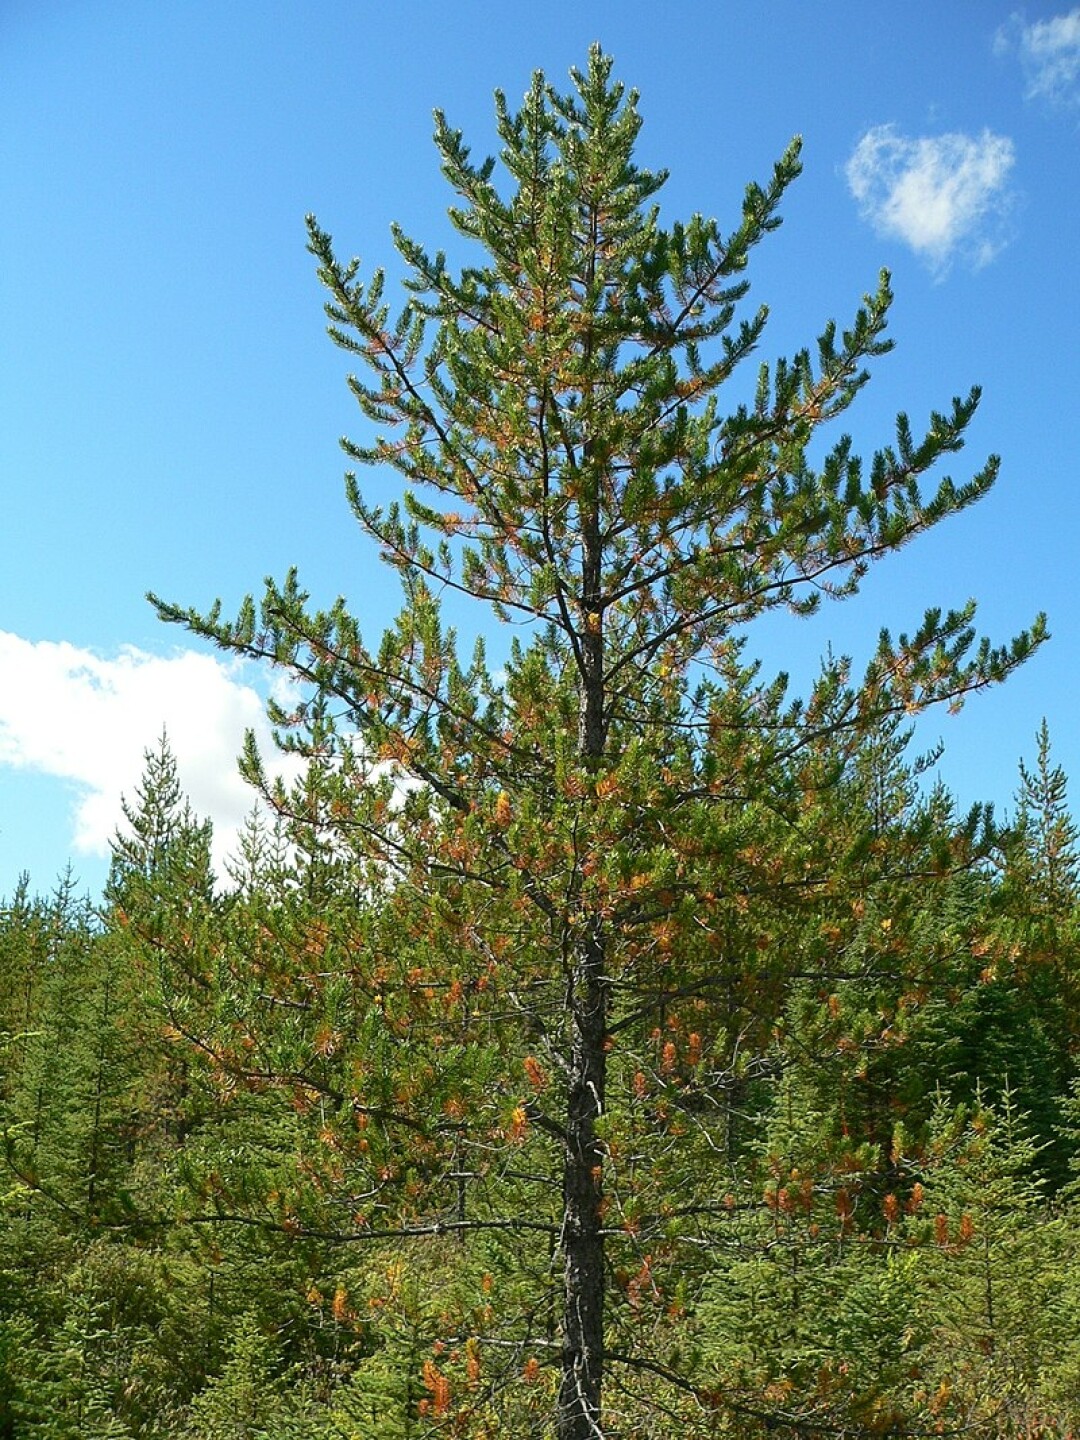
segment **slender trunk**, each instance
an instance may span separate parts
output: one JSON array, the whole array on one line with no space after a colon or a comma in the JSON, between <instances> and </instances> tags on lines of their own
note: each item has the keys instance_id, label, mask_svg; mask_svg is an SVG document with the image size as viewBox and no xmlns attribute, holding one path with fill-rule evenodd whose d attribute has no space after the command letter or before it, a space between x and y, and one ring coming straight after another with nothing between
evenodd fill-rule
<instances>
[{"instance_id":1,"label":"slender trunk","mask_svg":"<svg viewBox=\"0 0 1080 1440\"><path fill-rule=\"evenodd\" d=\"M601 1434L601 1399L603 1368L605 1279L601 1205L603 1148L596 1134L596 1122L604 1103L606 1008L604 941L598 920L586 935L574 974L574 1032L567 1114L562 1236L564 1289L562 1373L558 1406L557 1440L596 1440Z\"/></svg>"},{"instance_id":2,"label":"slender trunk","mask_svg":"<svg viewBox=\"0 0 1080 1440\"><path fill-rule=\"evenodd\" d=\"M593 915L575 937L575 953L568 985L572 1033L566 1124L562 1234L564 1293L562 1368L556 1433L559 1440L600 1440L604 1354L605 1259L602 1226L603 1146L596 1133L596 1120L603 1112L606 1070L607 993L605 939L602 917ZM604 652L599 594L601 550L598 511L595 505L583 524L584 557L582 599L584 622L582 635L579 716L579 749L584 761L598 768L606 747Z\"/></svg>"}]
</instances>

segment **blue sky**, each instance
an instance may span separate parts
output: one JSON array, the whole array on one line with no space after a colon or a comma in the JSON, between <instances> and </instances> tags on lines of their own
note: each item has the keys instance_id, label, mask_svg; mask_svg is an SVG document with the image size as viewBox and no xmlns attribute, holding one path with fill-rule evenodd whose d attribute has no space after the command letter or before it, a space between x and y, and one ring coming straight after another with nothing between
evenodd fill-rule
<instances>
[{"instance_id":1,"label":"blue sky","mask_svg":"<svg viewBox=\"0 0 1080 1440\"><path fill-rule=\"evenodd\" d=\"M231 667L156 620L144 591L203 606L220 594L227 607L293 563L319 600L345 593L374 635L394 612L396 590L351 523L343 498L337 436L361 431L344 383L346 362L327 340L302 217L313 210L344 251L392 269L391 220L432 246L451 242L430 126L438 105L483 154L492 147L492 89L520 97L536 67L560 83L598 38L643 98L642 162L671 169L663 211L735 218L745 182L764 176L793 133L805 136L805 173L751 272L754 296L773 311L762 358L811 342L829 317L845 322L884 264L894 272L896 348L846 422L863 450L888 440L897 409L918 419L978 382L985 392L957 478L999 451L1003 474L989 499L875 570L860 597L807 624L772 622L756 643L770 665L810 676L827 644L865 659L881 625L915 626L926 606L980 598L980 628L1002 641L1047 609L1054 639L1007 687L974 699L959 717L927 717L919 738L946 741L940 773L965 803L988 798L1007 808L1041 717L1048 717L1058 761L1080 776L1075 676L1080 672L1076 561L1080 514L1080 282L1080 8L955 0L933 7L846 0L820 7L801 0L513 5L359 2L321 11L300 1L5 0L0 16L0 470L4 538L0 580L0 896L24 868L44 891L68 860L91 891L101 887L121 792L135 786L144 749L166 725L196 809L215 818L221 854L250 803L233 765L245 725L259 726L266 677Z\"/></svg>"}]
</instances>

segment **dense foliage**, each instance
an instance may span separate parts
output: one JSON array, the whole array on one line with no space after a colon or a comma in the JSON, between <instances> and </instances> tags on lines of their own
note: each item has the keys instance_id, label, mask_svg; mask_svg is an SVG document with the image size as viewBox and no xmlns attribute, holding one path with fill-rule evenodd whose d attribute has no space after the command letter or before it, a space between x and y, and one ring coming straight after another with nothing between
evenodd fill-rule
<instances>
[{"instance_id":1,"label":"dense foliage","mask_svg":"<svg viewBox=\"0 0 1080 1440\"><path fill-rule=\"evenodd\" d=\"M887 277L843 333L828 324L814 349L762 368L745 401L724 413L718 397L764 337L765 310L739 319L750 249L771 230L799 162L792 146L765 187L751 186L732 234L699 217L665 230L652 200L664 180L635 166L638 110L597 50L567 97L538 77L518 114L497 101L508 197L439 117L435 139L459 202L451 217L482 258L458 274L399 232L409 296L399 319L310 221L334 338L367 373L349 382L367 419L394 432L348 451L405 479L401 501L377 507L349 477L352 512L400 577L405 601L396 625L371 647L343 601L316 613L292 574L231 621L159 603L160 611L230 650L283 665L307 687L296 711L275 711L282 742L304 760L296 784L271 786L252 744L244 768L262 798L226 884L211 874L209 827L190 813L164 740L127 808L103 904L91 908L66 881L46 900L19 889L0 923L0 1114L7 1171L0 1196L0 1436L333 1437L686 1437L958 1433L1064 1436L1080 1423L1080 1248L1077 1244L1076 951L1080 855L1045 726L1007 827L957 809L910 750L905 716L1003 680L1043 638L1041 622L1004 648L974 641L971 606L882 641L861 679L832 657L803 701L744 659L757 616L854 595L869 565L985 493L997 465L923 496L919 480L962 444L977 392L914 436L907 418L865 464L846 435L820 443L886 347ZM453 591L518 626L497 667L460 657L439 600Z\"/></svg>"}]
</instances>

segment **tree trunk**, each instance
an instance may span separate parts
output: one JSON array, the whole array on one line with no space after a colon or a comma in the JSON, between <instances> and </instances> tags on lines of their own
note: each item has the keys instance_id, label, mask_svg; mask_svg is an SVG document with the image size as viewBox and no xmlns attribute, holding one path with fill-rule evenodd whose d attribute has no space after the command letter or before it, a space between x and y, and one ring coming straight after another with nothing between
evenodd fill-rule
<instances>
[{"instance_id":1,"label":"tree trunk","mask_svg":"<svg viewBox=\"0 0 1080 1440\"><path fill-rule=\"evenodd\" d=\"M562 1371L558 1405L557 1440L600 1440L604 1349L604 1237L602 1231L603 1147L596 1134L596 1120L603 1110L606 1073L607 992L605 938L602 917L593 914L574 938L574 960L569 982L568 1004L572 1027L569 1086L567 1106L562 1233L564 1288ZM580 638L579 750L590 769L598 768L606 747L604 654L599 595L601 541L596 510L585 517L582 597L585 623Z\"/></svg>"},{"instance_id":2,"label":"tree trunk","mask_svg":"<svg viewBox=\"0 0 1080 1440\"><path fill-rule=\"evenodd\" d=\"M562 1367L557 1426L558 1440L597 1440L601 1435L601 1398L603 1367L605 1274L601 1208L603 1148L596 1134L596 1120L603 1110L606 1062L605 1042L606 1008L603 936L598 918L593 922L584 940L573 979L572 1007L574 1031L567 1113L562 1240L564 1259L564 1302Z\"/></svg>"}]
</instances>

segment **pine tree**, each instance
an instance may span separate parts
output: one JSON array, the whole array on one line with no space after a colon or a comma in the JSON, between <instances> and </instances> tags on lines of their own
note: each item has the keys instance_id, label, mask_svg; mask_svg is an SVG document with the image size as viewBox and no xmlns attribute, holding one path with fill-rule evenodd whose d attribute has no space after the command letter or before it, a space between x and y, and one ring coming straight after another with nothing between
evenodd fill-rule
<instances>
[{"instance_id":1,"label":"pine tree","mask_svg":"<svg viewBox=\"0 0 1080 1440\"><path fill-rule=\"evenodd\" d=\"M1078 952L1080 917L1080 853L1077 828L1069 810L1066 777L1062 767L1052 764L1049 731L1044 719L1037 736L1037 761L1033 771L1021 760L1015 825L1005 844L1001 910L1010 921L1009 939L1019 951L1018 969L1033 989L1041 989L1048 1003L1056 998L1058 1013L1053 1018L1074 1045L1078 1032L1072 1018L1080 1001L1080 956Z\"/></svg>"},{"instance_id":2,"label":"pine tree","mask_svg":"<svg viewBox=\"0 0 1080 1440\"><path fill-rule=\"evenodd\" d=\"M211 823L197 820L181 787L175 757L163 731L156 748L144 751L145 769L132 801L124 797L122 807L125 824L112 839L112 862L105 892L106 901L123 910L131 904L152 910L157 899L170 888L187 888L189 901L206 900L214 889L210 860Z\"/></svg>"},{"instance_id":3,"label":"pine tree","mask_svg":"<svg viewBox=\"0 0 1080 1440\"><path fill-rule=\"evenodd\" d=\"M961 1047L955 1064L981 1083L985 1097L996 1104L1008 1088L1027 1117L1040 1146L1040 1169L1055 1186L1066 1178L1071 1147L1062 1130L1061 1101L1075 1078L1080 997L1080 860L1075 824L1068 808L1066 775L1052 760L1049 731L1044 720L1037 734L1037 760L1032 768L1021 760L1014 821L1002 834L997 852L998 876L985 924L980 984L963 997L952 1018L953 1035Z\"/></svg>"},{"instance_id":4,"label":"pine tree","mask_svg":"<svg viewBox=\"0 0 1080 1440\"><path fill-rule=\"evenodd\" d=\"M38 972L32 1008L28 1008L25 1032L12 1038L9 1059L12 1092L3 1111L6 1162L17 1181L65 1213L72 1225L87 1217L95 1202L98 1164L102 1159L101 1108L95 1105L108 1061L101 1047L112 1048L107 1026L115 1008L115 988L98 965L90 901L77 896L71 874L67 871L40 913Z\"/></svg>"},{"instance_id":5,"label":"pine tree","mask_svg":"<svg viewBox=\"0 0 1080 1440\"><path fill-rule=\"evenodd\" d=\"M450 217L478 256L461 274L395 229L409 297L396 321L383 300L384 276L338 260L327 232L308 222L334 338L363 372L349 383L366 418L387 431L347 453L405 481L402 501L375 505L349 476L352 513L402 580L405 607L380 643L369 648L344 600L315 611L293 573L230 621L156 601L161 614L237 653L271 659L310 685L312 700L275 720L314 761L324 853L344 858L354 903L248 946L256 965L230 995L234 1024L202 1039L234 1073L282 1085L319 1120L329 1157L312 1156L324 1205L340 1204L343 1237L473 1231L536 1274L536 1295L504 1342L541 1339L523 1379L551 1368L558 1440L600 1435L605 1373L616 1372L619 1427L644 1435L649 1391L663 1382L690 1435L714 1397L682 1370L671 1328L657 1323L676 1296L682 1254L704 1252L724 1210L707 1162L728 1122L724 1096L747 1034L768 1034L783 986L780 935L792 913L843 887L843 875L822 873L809 825L820 781L812 756L824 734L859 736L887 717L962 698L1008 675L1043 638L1042 620L1003 649L973 638L973 607L928 613L911 636L884 633L860 681L836 658L802 702L743 660L744 628L773 609L803 614L855 593L871 564L986 494L998 470L994 459L964 484L944 478L925 496L919 479L963 444L979 392L932 416L921 439L900 414L894 438L864 463L843 434L823 453L818 437L851 406L883 352L891 292L886 274L844 330L828 323L814 346L759 369L753 401L722 410L720 394L765 336L766 309L741 317L750 251L779 224L779 203L801 168L794 142L764 185L750 184L733 232L699 216L663 228L654 199L666 178L637 166L638 98L612 79L610 59L596 49L566 95L537 75L518 112L496 96L506 193L439 113L434 138L457 201ZM444 591L472 597L516 630L493 672L481 646L463 663L437 601ZM270 792L280 812L311 819L310 791ZM253 742L245 772L270 793Z\"/></svg>"},{"instance_id":6,"label":"pine tree","mask_svg":"<svg viewBox=\"0 0 1080 1440\"><path fill-rule=\"evenodd\" d=\"M978 1421L998 1435L1067 1434L1077 1416L1043 1417L1042 1428L1030 1418L1056 1389L1057 1371L1076 1365L1076 1328L1066 1285L1067 1253L1075 1250L1067 1219L1045 1205L1029 1125L1007 1088L996 1105L950 1105L943 1097L932 1119L932 1137L925 1156L926 1197L923 1209L925 1306L935 1325L936 1339L928 1358L950 1393L952 1402L967 1409L969 1424Z\"/></svg>"},{"instance_id":7,"label":"pine tree","mask_svg":"<svg viewBox=\"0 0 1080 1440\"><path fill-rule=\"evenodd\" d=\"M1051 763L1051 745L1048 725L1044 718L1037 735L1037 761L1033 771L1020 761L1020 786L1017 798L1016 828L1030 867L1028 883L1035 892L1040 909L1062 917L1074 909L1080 896L1080 856L1077 827L1069 812L1067 794L1067 779L1062 768Z\"/></svg>"},{"instance_id":8,"label":"pine tree","mask_svg":"<svg viewBox=\"0 0 1080 1440\"><path fill-rule=\"evenodd\" d=\"M205 995L208 937L213 933L217 912L211 856L212 824L196 817L180 783L175 757L164 732L155 747L144 752L145 769L132 799L122 800L123 822L112 839L112 861L104 895L108 944L122 957L128 986L137 1000L128 1022L145 1051L143 1102L151 1113L141 1116L146 1134L160 1128L183 1131L185 1123L179 1113L189 1088L186 1072L191 1056L167 1042L168 1031L181 1032L187 1011Z\"/></svg>"}]
</instances>

